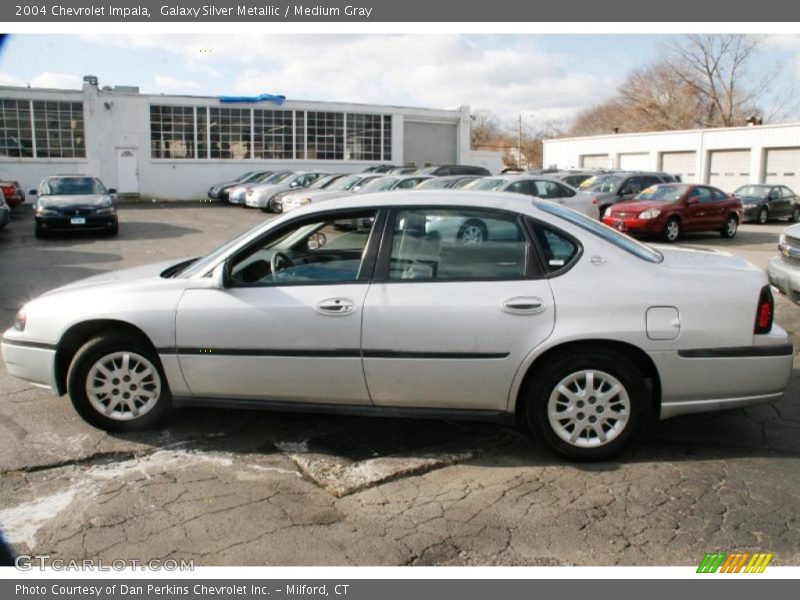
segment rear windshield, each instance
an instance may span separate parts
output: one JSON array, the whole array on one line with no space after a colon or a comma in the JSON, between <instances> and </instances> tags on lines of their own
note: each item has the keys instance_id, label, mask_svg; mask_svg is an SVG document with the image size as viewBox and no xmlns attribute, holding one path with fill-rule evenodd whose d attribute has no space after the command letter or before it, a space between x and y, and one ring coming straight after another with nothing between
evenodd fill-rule
<instances>
[{"instance_id":1,"label":"rear windshield","mask_svg":"<svg viewBox=\"0 0 800 600\"><path fill-rule=\"evenodd\" d=\"M770 188L766 187L758 186L745 186L736 190L734 194L739 197L766 198L768 195Z\"/></svg>"},{"instance_id":2,"label":"rear windshield","mask_svg":"<svg viewBox=\"0 0 800 600\"><path fill-rule=\"evenodd\" d=\"M551 214L583 229L628 252L649 263L660 263L663 259L663 255L655 249L613 229L596 220L556 203L535 199L532 201L536 207L544 212Z\"/></svg>"}]
</instances>

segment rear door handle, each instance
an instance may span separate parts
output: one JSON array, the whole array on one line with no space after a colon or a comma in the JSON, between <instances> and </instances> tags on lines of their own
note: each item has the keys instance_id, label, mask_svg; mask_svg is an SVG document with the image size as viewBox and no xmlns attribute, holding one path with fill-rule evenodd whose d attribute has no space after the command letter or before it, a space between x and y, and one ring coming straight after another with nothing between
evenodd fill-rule
<instances>
[{"instance_id":1,"label":"rear door handle","mask_svg":"<svg viewBox=\"0 0 800 600\"><path fill-rule=\"evenodd\" d=\"M503 310L513 314L535 314L545 310L545 305L543 300L538 297L526 297L516 297L507 299L503 303Z\"/></svg>"},{"instance_id":2,"label":"rear door handle","mask_svg":"<svg viewBox=\"0 0 800 600\"><path fill-rule=\"evenodd\" d=\"M315 306L315 311L321 314L331 316L335 316L351 314L356 311L356 305L354 301L348 298L329 298L317 302Z\"/></svg>"}]
</instances>

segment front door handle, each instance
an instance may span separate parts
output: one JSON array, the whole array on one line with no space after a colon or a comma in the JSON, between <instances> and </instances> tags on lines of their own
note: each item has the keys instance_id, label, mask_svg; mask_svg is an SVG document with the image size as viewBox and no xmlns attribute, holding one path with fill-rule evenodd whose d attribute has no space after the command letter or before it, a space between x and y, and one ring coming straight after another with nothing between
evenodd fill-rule
<instances>
[{"instance_id":1,"label":"front door handle","mask_svg":"<svg viewBox=\"0 0 800 600\"><path fill-rule=\"evenodd\" d=\"M354 301L348 298L329 298L317 302L315 306L315 311L321 314L332 316L346 315L354 313L356 309L356 305Z\"/></svg>"},{"instance_id":2,"label":"front door handle","mask_svg":"<svg viewBox=\"0 0 800 600\"><path fill-rule=\"evenodd\" d=\"M543 300L538 297L516 297L507 299L503 303L503 310L513 314L535 314L545 310L545 305Z\"/></svg>"}]
</instances>

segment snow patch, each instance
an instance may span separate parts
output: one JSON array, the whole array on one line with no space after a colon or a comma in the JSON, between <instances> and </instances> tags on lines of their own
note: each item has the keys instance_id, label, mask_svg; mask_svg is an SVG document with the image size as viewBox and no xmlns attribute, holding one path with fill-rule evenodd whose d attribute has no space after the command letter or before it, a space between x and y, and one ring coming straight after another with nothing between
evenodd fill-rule
<instances>
[{"instance_id":1,"label":"snow patch","mask_svg":"<svg viewBox=\"0 0 800 600\"><path fill-rule=\"evenodd\" d=\"M0 524L9 543L14 544L23 544L32 549L34 546L36 534L42 526L55 517L70 505L75 497L78 490L74 487L61 492L10 508L0 510Z\"/></svg>"}]
</instances>

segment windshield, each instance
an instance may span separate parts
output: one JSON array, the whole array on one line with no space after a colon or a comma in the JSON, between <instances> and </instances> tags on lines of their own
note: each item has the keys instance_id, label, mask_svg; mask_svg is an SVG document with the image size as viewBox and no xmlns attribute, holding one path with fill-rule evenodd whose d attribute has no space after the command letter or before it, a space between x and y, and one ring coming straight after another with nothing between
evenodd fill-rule
<instances>
[{"instance_id":1,"label":"windshield","mask_svg":"<svg viewBox=\"0 0 800 600\"><path fill-rule=\"evenodd\" d=\"M733 195L741 197L762 198L767 198L770 188L766 187L758 186L743 186L735 191Z\"/></svg>"},{"instance_id":2,"label":"windshield","mask_svg":"<svg viewBox=\"0 0 800 600\"><path fill-rule=\"evenodd\" d=\"M674 202L680 199L688 189L689 185L658 185L649 187L636 196L636 200L642 200L668 202Z\"/></svg>"},{"instance_id":3,"label":"windshield","mask_svg":"<svg viewBox=\"0 0 800 600\"><path fill-rule=\"evenodd\" d=\"M506 184L509 180L497 178L484 178L475 181L466 186L464 189L484 191L497 191Z\"/></svg>"},{"instance_id":4,"label":"windshield","mask_svg":"<svg viewBox=\"0 0 800 600\"><path fill-rule=\"evenodd\" d=\"M238 183L246 183L254 180L263 175L263 172L254 171L252 172L248 172L242 175L238 178L233 180L233 182Z\"/></svg>"},{"instance_id":5,"label":"windshield","mask_svg":"<svg viewBox=\"0 0 800 600\"><path fill-rule=\"evenodd\" d=\"M320 176L308 189L321 189L326 188L334 183L338 179L339 179L343 176L338 174L332 175Z\"/></svg>"},{"instance_id":6,"label":"windshield","mask_svg":"<svg viewBox=\"0 0 800 600\"><path fill-rule=\"evenodd\" d=\"M425 168L419 169L414 173L428 175L432 175L441 167L437 166L432 166Z\"/></svg>"},{"instance_id":7,"label":"windshield","mask_svg":"<svg viewBox=\"0 0 800 600\"><path fill-rule=\"evenodd\" d=\"M231 248L250 235L254 232L264 227L263 222L218 247L186 268L186 269L175 274L176 277L191 277L203 271Z\"/></svg>"},{"instance_id":8,"label":"windshield","mask_svg":"<svg viewBox=\"0 0 800 600\"><path fill-rule=\"evenodd\" d=\"M361 188L360 192L371 192L387 190L392 188L397 183L397 179L392 177L383 177L372 180Z\"/></svg>"},{"instance_id":9,"label":"windshield","mask_svg":"<svg viewBox=\"0 0 800 600\"><path fill-rule=\"evenodd\" d=\"M434 178L421 182L417 187L417 189L442 189L451 187L453 180L448 179L444 178Z\"/></svg>"},{"instance_id":10,"label":"windshield","mask_svg":"<svg viewBox=\"0 0 800 600\"><path fill-rule=\"evenodd\" d=\"M634 255L643 260L653 263L660 263L663 259L662 254L656 250L591 218L553 202L542 200L534 199L533 203L536 207L544 212L551 214L577 226Z\"/></svg>"},{"instance_id":11,"label":"windshield","mask_svg":"<svg viewBox=\"0 0 800 600\"><path fill-rule=\"evenodd\" d=\"M342 178L327 188L328 190L333 191L348 191L364 178L362 175L351 175Z\"/></svg>"},{"instance_id":12,"label":"windshield","mask_svg":"<svg viewBox=\"0 0 800 600\"><path fill-rule=\"evenodd\" d=\"M51 196L60 195L83 195L104 194L108 193L104 185L98 179L90 177L69 177L67 178L53 178L46 181L42 187L42 194Z\"/></svg>"},{"instance_id":13,"label":"windshield","mask_svg":"<svg viewBox=\"0 0 800 600\"><path fill-rule=\"evenodd\" d=\"M267 177L261 181L261 183L268 184L275 184L281 182L286 179L295 174L290 171L285 171L283 172L279 172Z\"/></svg>"},{"instance_id":14,"label":"windshield","mask_svg":"<svg viewBox=\"0 0 800 600\"><path fill-rule=\"evenodd\" d=\"M623 177L618 175L603 175L601 176L595 176L586 180L580 185L580 189L584 191L599 193L614 193L616 190Z\"/></svg>"}]
</instances>

